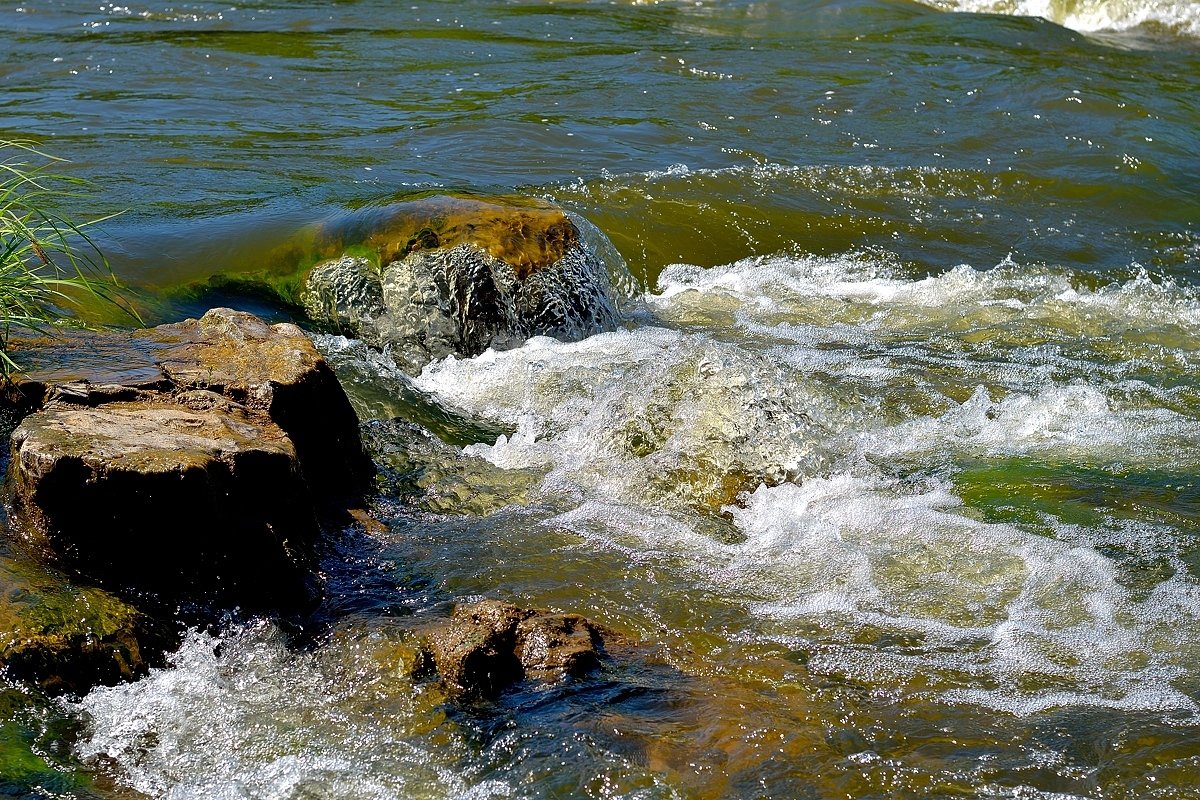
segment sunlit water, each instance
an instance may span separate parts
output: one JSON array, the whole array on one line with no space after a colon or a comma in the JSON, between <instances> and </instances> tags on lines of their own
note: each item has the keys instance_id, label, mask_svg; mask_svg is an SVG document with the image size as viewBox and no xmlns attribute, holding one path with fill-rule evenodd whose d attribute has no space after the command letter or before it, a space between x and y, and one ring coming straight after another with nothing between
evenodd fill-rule
<instances>
[{"instance_id":1,"label":"sunlit water","mask_svg":"<svg viewBox=\"0 0 1200 800\"><path fill-rule=\"evenodd\" d=\"M168 666L139 682L49 704L11 689L0 693L0 794L115 798L764 797L1188 798L1200 796L1200 295L1200 5L1110 0L1073 3L864 2L27 4L0 8L0 137L36 135L99 186L75 213L128 212L97 230L117 272L140 292L148 319L173 319L220 300L287 316L259 299L180 288L222 272L252 271L300 258L312 226L432 186L548 196L593 222L611 239L634 278L619 329L569 344L539 337L514 350L434 363L413 380L357 341L317 337L351 393L382 475L373 510L386 531L346 530L324 558L328 597L304 637L262 620L190 636ZM459 706L404 670L406 625L477 595L585 614L635 641L587 679L521 686L495 702Z\"/></svg>"}]
</instances>

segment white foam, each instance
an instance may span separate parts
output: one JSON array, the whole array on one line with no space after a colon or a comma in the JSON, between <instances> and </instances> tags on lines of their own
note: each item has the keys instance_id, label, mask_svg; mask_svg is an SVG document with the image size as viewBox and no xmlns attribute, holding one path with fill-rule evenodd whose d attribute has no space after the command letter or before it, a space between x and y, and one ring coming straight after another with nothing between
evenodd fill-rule
<instances>
[{"instance_id":1,"label":"white foam","mask_svg":"<svg viewBox=\"0 0 1200 800\"><path fill-rule=\"evenodd\" d=\"M679 296L690 292L730 298L739 303L741 311L763 323L773 316L785 312L807 318L855 324L882 331L931 327L965 314L979 324L1028 317L1050 329L1078 335L1087 322L1095 329L1107 323L1135 322L1151 331L1167 329L1194 336L1200 326L1200 299L1195 291L1168 281L1153 279L1143 271L1129 280L1093 289L1086 286L1084 280L1065 271L1007 261L985 271L963 264L938 275L912 280L899 275L888 260L847 257L834 258L787 254L746 259L724 267L705 269L687 265L670 265L658 278L658 293L647 300L666 318L676 317Z\"/></svg>"},{"instance_id":2,"label":"white foam","mask_svg":"<svg viewBox=\"0 0 1200 800\"><path fill-rule=\"evenodd\" d=\"M1178 34L1194 36L1200 35L1200 7L1196 3L1173 0L925 0L930 5L947 10L978 13L993 13L1040 17L1078 31L1123 31L1147 25L1156 25Z\"/></svg>"},{"instance_id":3,"label":"white foam","mask_svg":"<svg viewBox=\"0 0 1200 800\"><path fill-rule=\"evenodd\" d=\"M352 799L391 800L398 798L486 798L511 796L511 788L494 781L470 782L450 768L455 752L437 753L419 733L428 722L413 710L413 687L364 667L361 671L324 668L316 656L290 652L273 626L263 623L218 639L194 632L171 658L170 668L155 671L137 683L94 689L78 706L90 720L90 735L76 747L85 760L104 754L121 768L124 781L139 792L168 800L198 800L312 796Z\"/></svg>"},{"instance_id":4,"label":"white foam","mask_svg":"<svg viewBox=\"0 0 1200 800\"><path fill-rule=\"evenodd\" d=\"M599 497L686 506L719 495L727 484L740 482L750 489L760 481L776 482L800 474L813 474L850 445L847 430L854 412L820 386L781 369L768 358L706 337L655 327L603 334L573 344L537 338L516 349L465 360L449 359L428 367L416 381L421 388L472 413L517 426L517 432L490 445L475 445L467 451L505 468L554 465L546 482L556 490L574 489Z\"/></svg>"},{"instance_id":5,"label":"white foam","mask_svg":"<svg viewBox=\"0 0 1200 800\"><path fill-rule=\"evenodd\" d=\"M729 566L774 601L754 607L787 630L789 619L820 619L824 613L853 611L859 623L922 635L921 662L970 676L989 675L997 688L953 689L944 695L947 700L976 702L1020 714L1064 704L1200 713L1200 706L1171 683L1188 673L1188 645L1200 632L1195 583L1184 580L1159 584L1160 596L1138 602L1120 582L1113 563L1093 548L1061 543L1008 526L981 522L963 514L959 500L939 485L915 492L901 484L839 476L798 486L763 487L752 495L746 508L733 510L734 519L748 537ZM1160 629L1163 602L1171 603L1173 634ZM864 678L879 680L878 662L858 663ZM847 664L836 655L830 668L844 670Z\"/></svg>"},{"instance_id":6,"label":"white foam","mask_svg":"<svg viewBox=\"0 0 1200 800\"><path fill-rule=\"evenodd\" d=\"M1195 291L1144 275L1101 287L1061 270L1006 262L989 271L963 266L938 276L907 278L886 258L779 255L706 270L679 264L662 273L658 294L645 297L644 326L569 343L537 338L514 350L430 365L417 381L421 388L469 411L516 426L516 434L467 450L504 468L538 467L546 475L540 490L561 511L546 522L635 561L652 558L706 591L750 612L765 635L815 650L809 667L1019 714L1070 704L1200 714L1186 687L1197 680L1194 642L1200 641L1200 594L1171 533L1149 519L1081 526L1044 515L1036 530L987 522L953 493L957 463L1017 458L1121 471L1141 467L1192 472L1200 426L1184 392L1200 348L1200 304ZM1136 592L1136 569L1104 554L1114 548L1136 560L1166 559L1175 575ZM713 513L715 501L743 539L714 537L695 512ZM864 650L860 635L886 643Z\"/></svg>"},{"instance_id":7,"label":"white foam","mask_svg":"<svg viewBox=\"0 0 1200 800\"><path fill-rule=\"evenodd\" d=\"M1035 394L1015 393L994 402L985 387L978 387L970 399L941 416L915 418L888 429L866 432L861 440L864 452L889 456L927 452L970 452L990 456L1017 456L1035 454L1088 463L1122 463L1126 465L1166 465L1177 468L1200 465L1200 454L1188 445L1200 436L1200 423L1171 410L1160 408L1117 409L1104 392L1093 386L1075 384L1064 386L1049 385Z\"/></svg>"}]
</instances>

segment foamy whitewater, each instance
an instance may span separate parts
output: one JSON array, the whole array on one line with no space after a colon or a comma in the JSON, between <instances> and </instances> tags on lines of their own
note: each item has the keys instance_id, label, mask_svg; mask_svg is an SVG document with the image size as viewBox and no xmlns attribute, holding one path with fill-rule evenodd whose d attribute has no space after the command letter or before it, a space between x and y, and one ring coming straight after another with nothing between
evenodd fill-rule
<instances>
[{"instance_id":1,"label":"foamy whitewater","mask_svg":"<svg viewBox=\"0 0 1200 800\"><path fill-rule=\"evenodd\" d=\"M955 476L963 464L1023 458L1101 470L1194 469L1200 426L1189 408L1194 392L1172 384L1196 363L1200 306L1192 292L1139 275L1122 284L1088 289L1064 272L1005 264L987 272L965 267L922 280L903 279L870 260L780 256L705 270L680 265L666 270L637 327L571 344L538 338L515 350L434 364L418 380L419 387L475 415L517 426L515 435L465 450L504 469L541 469L543 495L575 506L547 521L638 555L663 550L684 561L689 577L763 617L770 635L787 642L816 625L831 642L848 641L865 624L916 634L921 644L903 655L830 648L809 665L900 685L935 670L938 697L1021 713L1073 704L1197 713L1196 703L1173 683L1192 685L1200 630L1200 591L1171 543L1176 533L1157 522L1106 517L1090 528L1046 517L1034 530L985 520L956 495ZM1148 591L1132 591L1123 566L1101 553L1115 547L1148 558L1166 553L1174 574ZM741 541L717 542L685 522L691 512L723 506Z\"/></svg>"},{"instance_id":2,"label":"foamy whitewater","mask_svg":"<svg viewBox=\"0 0 1200 800\"><path fill-rule=\"evenodd\" d=\"M1200 4L1190 0L925 0L930 5L948 10L978 13L993 13L1040 17L1078 31L1122 31L1142 27L1166 30L1176 34L1194 36L1200 35Z\"/></svg>"}]
</instances>

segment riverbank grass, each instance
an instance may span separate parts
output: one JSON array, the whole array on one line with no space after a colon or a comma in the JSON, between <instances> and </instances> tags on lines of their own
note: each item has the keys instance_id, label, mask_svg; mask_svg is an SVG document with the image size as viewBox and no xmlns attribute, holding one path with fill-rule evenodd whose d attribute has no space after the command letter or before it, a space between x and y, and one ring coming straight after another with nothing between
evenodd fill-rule
<instances>
[{"instance_id":1,"label":"riverbank grass","mask_svg":"<svg viewBox=\"0 0 1200 800\"><path fill-rule=\"evenodd\" d=\"M11 336L15 330L30 329L43 332L72 318L81 298L90 298L114 305L135 317L136 313L121 297L117 282L105 257L84 229L111 217L77 223L57 213L56 208L87 190L88 182L55 170L64 160L42 153L32 141L0 139L0 374L6 379L20 369L10 350Z\"/></svg>"}]
</instances>

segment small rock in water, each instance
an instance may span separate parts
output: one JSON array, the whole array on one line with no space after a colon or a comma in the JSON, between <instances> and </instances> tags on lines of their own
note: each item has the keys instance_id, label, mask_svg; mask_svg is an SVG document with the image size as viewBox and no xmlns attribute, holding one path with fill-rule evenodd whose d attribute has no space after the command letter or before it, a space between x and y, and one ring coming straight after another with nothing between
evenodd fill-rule
<instances>
[{"instance_id":1,"label":"small rock in water","mask_svg":"<svg viewBox=\"0 0 1200 800\"><path fill-rule=\"evenodd\" d=\"M362 237L366 247L378 255L378 267L368 258L346 256L317 265L307 276L301 300L311 318L377 347L387 347L400 368L414 374L431 361L451 355L474 356L490 348L508 349L537 334L575 340L616 326L618 316L607 266L585 242L574 222L562 210L542 203L490 201L475 198L439 197L402 205L388 216L370 221L376 228Z\"/></svg>"},{"instance_id":2,"label":"small rock in water","mask_svg":"<svg viewBox=\"0 0 1200 800\"><path fill-rule=\"evenodd\" d=\"M526 678L553 682L568 675L581 675L599 665L603 648L605 630L581 616L521 608L501 601L486 600L455 608L451 618L420 633L423 644L447 689L455 697L493 697L509 686Z\"/></svg>"}]
</instances>

